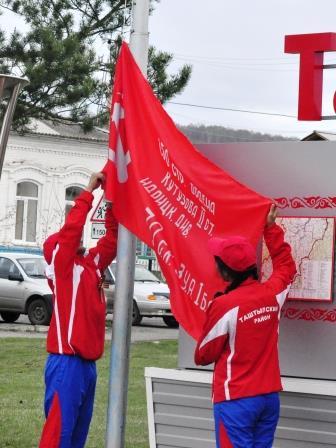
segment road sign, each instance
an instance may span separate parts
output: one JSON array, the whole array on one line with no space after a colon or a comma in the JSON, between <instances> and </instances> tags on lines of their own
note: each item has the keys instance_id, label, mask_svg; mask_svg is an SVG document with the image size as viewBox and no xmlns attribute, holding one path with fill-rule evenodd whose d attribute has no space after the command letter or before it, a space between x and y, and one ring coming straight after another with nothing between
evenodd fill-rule
<instances>
[{"instance_id":1,"label":"road sign","mask_svg":"<svg viewBox=\"0 0 336 448\"><path fill-rule=\"evenodd\" d=\"M92 223L91 232L91 238L94 239L98 239L104 236L105 236L106 233L105 224L100 222L94 222Z\"/></svg>"},{"instance_id":2,"label":"road sign","mask_svg":"<svg viewBox=\"0 0 336 448\"><path fill-rule=\"evenodd\" d=\"M106 203L103 197L102 195L90 219L91 222L100 223L104 223L105 221L106 207Z\"/></svg>"}]
</instances>

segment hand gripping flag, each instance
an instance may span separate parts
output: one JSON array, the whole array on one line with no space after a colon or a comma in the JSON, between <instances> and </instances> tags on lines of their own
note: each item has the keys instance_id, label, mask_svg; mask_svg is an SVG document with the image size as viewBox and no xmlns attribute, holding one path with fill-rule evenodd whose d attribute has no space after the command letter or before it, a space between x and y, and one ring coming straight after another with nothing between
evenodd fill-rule
<instances>
[{"instance_id":1,"label":"hand gripping flag","mask_svg":"<svg viewBox=\"0 0 336 448\"><path fill-rule=\"evenodd\" d=\"M176 127L159 102L137 65L127 45L123 43L116 68L110 120L109 151L108 161L104 170L106 177L105 196L114 203L114 212L119 222L155 251L163 273L169 285L172 312L183 328L196 339L202 328L206 310L216 291L223 290L223 283L216 272L214 261L207 248L207 242L210 237L217 234L244 235L256 246L261 236L271 201L250 190L205 158Z\"/></svg>"}]
</instances>

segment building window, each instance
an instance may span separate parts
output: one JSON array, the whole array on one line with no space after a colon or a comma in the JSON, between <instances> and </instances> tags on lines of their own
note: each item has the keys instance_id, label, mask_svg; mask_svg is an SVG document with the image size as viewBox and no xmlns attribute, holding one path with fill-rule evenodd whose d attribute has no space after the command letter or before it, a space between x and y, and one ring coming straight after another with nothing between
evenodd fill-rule
<instances>
[{"instance_id":1,"label":"building window","mask_svg":"<svg viewBox=\"0 0 336 448\"><path fill-rule=\"evenodd\" d=\"M16 216L15 235L15 239L28 242L36 242L37 207L38 205L38 186L31 182L22 182L17 185L16 198Z\"/></svg>"},{"instance_id":2,"label":"building window","mask_svg":"<svg viewBox=\"0 0 336 448\"><path fill-rule=\"evenodd\" d=\"M83 190L83 188L76 186L71 186L66 188L65 195L65 217L67 216L70 210L74 204L75 199L80 195Z\"/></svg>"}]
</instances>

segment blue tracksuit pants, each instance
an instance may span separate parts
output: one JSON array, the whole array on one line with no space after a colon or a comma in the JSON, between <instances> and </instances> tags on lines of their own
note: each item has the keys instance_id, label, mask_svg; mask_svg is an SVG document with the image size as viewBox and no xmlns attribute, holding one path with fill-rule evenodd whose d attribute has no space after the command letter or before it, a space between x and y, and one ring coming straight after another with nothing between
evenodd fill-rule
<instances>
[{"instance_id":1,"label":"blue tracksuit pants","mask_svg":"<svg viewBox=\"0 0 336 448\"><path fill-rule=\"evenodd\" d=\"M280 404L278 392L259 396L244 398L222 402L214 404L214 411L216 435L216 448L271 448L273 443L274 435L279 417Z\"/></svg>"},{"instance_id":2,"label":"blue tracksuit pants","mask_svg":"<svg viewBox=\"0 0 336 448\"><path fill-rule=\"evenodd\" d=\"M96 365L94 361L88 361L76 356L54 354L50 354L47 359L45 369L45 410L46 420L40 442L39 448L83 448L86 440L92 415L97 374L96 373Z\"/></svg>"}]
</instances>

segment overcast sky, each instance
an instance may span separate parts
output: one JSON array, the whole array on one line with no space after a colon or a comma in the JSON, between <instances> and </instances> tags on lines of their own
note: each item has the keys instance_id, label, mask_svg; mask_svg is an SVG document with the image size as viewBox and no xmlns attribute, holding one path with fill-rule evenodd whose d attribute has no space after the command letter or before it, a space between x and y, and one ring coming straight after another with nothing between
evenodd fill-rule
<instances>
[{"instance_id":1,"label":"overcast sky","mask_svg":"<svg viewBox=\"0 0 336 448\"><path fill-rule=\"evenodd\" d=\"M169 70L174 72L185 63L191 64L193 68L191 79L183 93L174 98L174 102L221 108L239 109L294 116L292 118L236 112L171 104L166 104L166 109L177 124L215 124L235 128L289 136L303 137L314 130L325 130L336 131L336 121L300 122L296 119L297 110L299 55L284 54L284 35L323 32L336 32L336 0L207 0L160 0L149 20L150 43L159 49L174 53L175 59ZM336 90L336 70L324 70L323 115L334 115L333 105L333 97ZM16 15L6 12L0 19L0 27L8 32L15 26L22 28L22 22ZM324 63L336 63L336 53L327 53Z\"/></svg>"},{"instance_id":2,"label":"overcast sky","mask_svg":"<svg viewBox=\"0 0 336 448\"><path fill-rule=\"evenodd\" d=\"M192 77L184 92L174 99L175 102L223 108L240 109L296 116L291 118L215 110L169 104L165 108L175 121L182 124L216 124L238 129L243 128L261 132L302 137L314 130L330 130L336 132L336 121L301 122L296 119L297 111L299 55L284 54L284 35L323 32L336 32L336 0L330 0L210 0L206 2L198 0L161 0L150 18L150 43L159 49L171 52L175 55L175 63L171 66L172 71L186 62L193 65ZM324 70L324 86L323 115L334 115L333 105L333 96L336 89L336 70ZM328 53L324 63L336 63L336 53Z\"/></svg>"}]
</instances>

